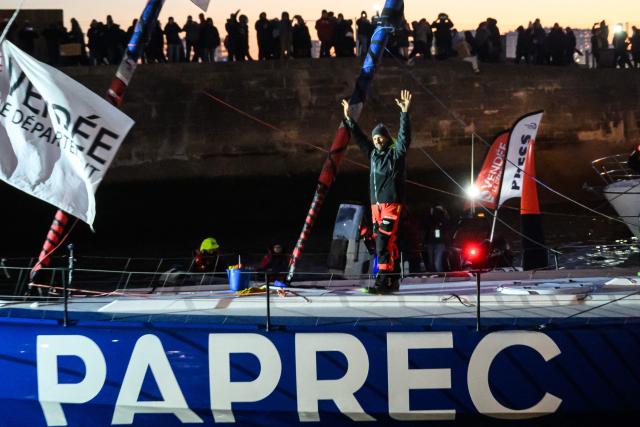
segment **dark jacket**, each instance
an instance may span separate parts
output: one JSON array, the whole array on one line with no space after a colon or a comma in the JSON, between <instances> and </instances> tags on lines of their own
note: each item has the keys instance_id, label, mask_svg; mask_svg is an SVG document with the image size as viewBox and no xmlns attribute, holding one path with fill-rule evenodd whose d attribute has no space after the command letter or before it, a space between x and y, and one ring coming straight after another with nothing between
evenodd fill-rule
<instances>
[{"instance_id":1,"label":"dark jacket","mask_svg":"<svg viewBox=\"0 0 640 427\"><path fill-rule=\"evenodd\" d=\"M383 151L376 150L371 139L364 134L356 122L352 119L344 120L346 127L350 130L362 152L370 159L370 192L371 204L382 203L402 203L404 199L406 175L406 154L411 142L410 118L408 113L400 113L400 128L396 142Z\"/></svg>"}]
</instances>

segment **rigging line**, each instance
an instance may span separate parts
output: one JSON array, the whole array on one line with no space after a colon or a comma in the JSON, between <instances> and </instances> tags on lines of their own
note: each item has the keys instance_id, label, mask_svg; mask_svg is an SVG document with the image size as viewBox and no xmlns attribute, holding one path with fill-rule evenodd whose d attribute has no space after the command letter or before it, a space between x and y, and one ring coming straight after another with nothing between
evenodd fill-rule
<instances>
[{"instance_id":1,"label":"rigging line","mask_svg":"<svg viewBox=\"0 0 640 427\"><path fill-rule=\"evenodd\" d=\"M545 215L560 216L582 218L591 218L586 215L581 215L560 213L545 211L540 212ZM439 98L425 87L422 87L427 91L449 112L454 115ZM390 107L386 104L374 98L372 98L373 101L386 108L390 111ZM514 211L519 211L519 208L508 206L503 205L501 208ZM458 194L451 194L458 198L466 200L468 197ZM473 134L481 140L490 147L490 146L481 136L474 132ZM468 126L460 119L460 124L464 127ZM609 219L612 217L607 217L605 218ZM394 57L394 59L399 60Z\"/></svg>"},{"instance_id":2,"label":"rigging line","mask_svg":"<svg viewBox=\"0 0 640 427\"><path fill-rule=\"evenodd\" d=\"M544 248L549 251L556 254L562 254L562 253L543 244L525 235L519 231L512 227L495 215L495 213L485 207L481 205L480 206L482 209L493 217L502 224L515 233L521 237L540 247ZM439 170L457 186L463 191L463 187L436 162L422 147L420 150Z\"/></svg>"},{"instance_id":3,"label":"rigging line","mask_svg":"<svg viewBox=\"0 0 640 427\"><path fill-rule=\"evenodd\" d=\"M611 304L616 303L629 298L636 295L640 295L640 291L635 291L635 292L613 300L607 302L602 304L573 314L563 319L564 320L573 318L589 312L594 311ZM554 323L551 319L547 324L541 325L540 326L542 329L548 325Z\"/></svg>"},{"instance_id":4,"label":"rigging line","mask_svg":"<svg viewBox=\"0 0 640 427\"><path fill-rule=\"evenodd\" d=\"M609 220L622 223L629 226L636 226L621 219L610 216L589 207L555 190L543 182L538 177L530 175L527 171L522 170L523 174L528 176L544 188L571 203L575 204L580 207L595 214L603 217ZM387 49L386 50L401 66L404 65L407 74L409 74L418 85L429 94L464 128L468 127L466 123L461 119L459 115L448 108L445 103L430 90L408 69L408 65L402 63L402 61L395 55ZM488 146L492 145L475 132L472 133L486 145ZM518 166L507 158L504 159L512 165L519 168Z\"/></svg>"},{"instance_id":5,"label":"rigging line","mask_svg":"<svg viewBox=\"0 0 640 427\"><path fill-rule=\"evenodd\" d=\"M210 98L247 118L256 122L274 131L282 133L286 135L285 131L246 112L230 104L206 91L201 92ZM411 180L407 180L406 182L418 187L432 191L460 198L464 198L464 196L433 187ZM324 153L328 153L330 151L321 147L307 142L288 139L287 140L294 144L306 145ZM368 170L370 166L345 157L344 160L349 163Z\"/></svg>"},{"instance_id":6,"label":"rigging line","mask_svg":"<svg viewBox=\"0 0 640 427\"><path fill-rule=\"evenodd\" d=\"M242 110L235 106L204 90L202 93L213 100L243 116L274 131L286 134L284 130L260 119L247 112ZM447 195L460 199L466 200L466 196L448 191L436 188L411 180L407 180L406 182L417 187ZM288 139L290 143L308 146L316 150L327 154L329 151L316 145L302 141ZM364 169L370 169L367 165L345 157L344 161ZM587 216L576 215L552 212L541 212L546 215L567 216L582 218L587 218ZM502 208L510 210L517 211L517 208L508 206L502 206ZM486 143L477 133L473 133L480 139ZM376 101L381 105L381 101Z\"/></svg>"}]
</instances>

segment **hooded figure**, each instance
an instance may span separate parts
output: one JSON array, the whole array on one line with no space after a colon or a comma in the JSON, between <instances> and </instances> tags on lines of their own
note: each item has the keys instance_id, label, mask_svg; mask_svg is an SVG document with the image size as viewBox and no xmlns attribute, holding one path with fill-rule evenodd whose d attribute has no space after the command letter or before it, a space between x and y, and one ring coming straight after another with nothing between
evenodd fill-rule
<instances>
[{"instance_id":1,"label":"hooded figure","mask_svg":"<svg viewBox=\"0 0 640 427\"><path fill-rule=\"evenodd\" d=\"M399 277L395 274L398 255L396 241L401 209L404 198L404 190L406 178L406 156L411 140L410 124L408 112L411 101L411 92L404 90L401 94L401 100L395 100L401 110L400 119L400 129L395 143L385 125L379 124L372 130L372 139L368 138L349 114L349 105L347 101L343 101L344 114L344 124L354 137L357 144L370 161L370 194L374 235L376 242L376 252L378 259L378 272L374 286L368 290L374 293L387 293L399 289Z\"/></svg>"}]
</instances>

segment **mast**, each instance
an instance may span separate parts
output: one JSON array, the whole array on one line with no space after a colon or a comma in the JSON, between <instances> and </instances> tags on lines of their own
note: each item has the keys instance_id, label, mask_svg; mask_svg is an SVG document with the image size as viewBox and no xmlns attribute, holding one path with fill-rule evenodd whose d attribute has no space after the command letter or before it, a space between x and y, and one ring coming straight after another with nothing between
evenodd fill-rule
<instances>
[{"instance_id":1,"label":"mast","mask_svg":"<svg viewBox=\"0 0 640 427\"><path fill-rule=\"evenodd\" d=\"M142 12L131 39L128 44L122 60L107 92L106 98L113 106L120 107L126 90L136 69L144 48L148 42L153 28L163 7L165 0L149 0ZM62 240L66 228L70 221L70 215L62 210L58 210L51 225L37 262L31 272L31 280L35 282L38 271L50 265L51 261L50 256L57 248Z\"/></svg>"}]
</instances>

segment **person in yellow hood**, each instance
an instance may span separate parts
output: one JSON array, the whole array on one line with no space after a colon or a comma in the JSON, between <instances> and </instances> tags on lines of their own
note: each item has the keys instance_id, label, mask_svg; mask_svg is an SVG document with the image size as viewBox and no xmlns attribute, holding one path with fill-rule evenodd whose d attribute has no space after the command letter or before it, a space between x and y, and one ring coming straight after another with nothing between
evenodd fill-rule
<instances>
[{"instance_id":1,"label":"person in yellow hood","mask_svg":"<svg viewBox=\"0 0 640 427\"><path fill-rule=\"evenodd\" d=\"M203 240L200 246L200 249L195 251L194 266L197 272L215 272L218 263L217 262L219 255L220 246L216 239L212 237L208 237Z\"/></svg>"}]
</instances>

